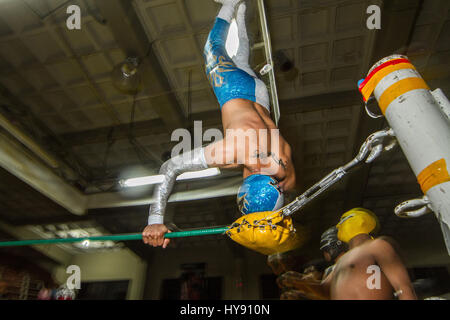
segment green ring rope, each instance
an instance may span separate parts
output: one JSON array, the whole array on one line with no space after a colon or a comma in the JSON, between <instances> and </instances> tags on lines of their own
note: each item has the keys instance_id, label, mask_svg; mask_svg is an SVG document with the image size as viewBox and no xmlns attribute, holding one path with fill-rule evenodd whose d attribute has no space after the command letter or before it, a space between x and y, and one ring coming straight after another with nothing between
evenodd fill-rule
<instances>
[{"instance_id":1,"label":"green ring rope","mask_svg":"<svg viewBox=\"0 0 450 320\"><path fill-rule=\"evenodd\" d=\"M42 239L28 240L8 241L0 242L0 247L30 246L31 245L55 244L62 243L72 243L86 241L86 240L93 241L121 241L142 240L142 234L127 234L111 235L99 236L76 238L62 238ZM165 238L177 238L199 236L213 235L220 234L224 234L230 227L217 227L219 228L205 229L201 229L177 232L173 232L165 234Z\"/></svg>"}]
</instances>

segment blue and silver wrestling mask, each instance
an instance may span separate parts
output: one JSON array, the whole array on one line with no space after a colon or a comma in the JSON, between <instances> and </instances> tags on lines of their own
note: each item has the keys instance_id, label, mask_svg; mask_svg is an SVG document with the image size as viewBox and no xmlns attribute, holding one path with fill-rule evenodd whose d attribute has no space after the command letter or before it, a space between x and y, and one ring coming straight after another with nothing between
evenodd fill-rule
<instances>
[{"instance_id":1,"label":"blue and silver wrestling mask","mask_svg":"<svg viewBox=\"0 0 450 320\"><path fill-rule=\"evenodd\" d=\"M284 196L280 189L276 180L270 176L258 174L254 174L246 178L238 191L237 202L239 209L244 215L256 212L274 211L280 209L284 204Z\"/></svg>"}]
</instances>

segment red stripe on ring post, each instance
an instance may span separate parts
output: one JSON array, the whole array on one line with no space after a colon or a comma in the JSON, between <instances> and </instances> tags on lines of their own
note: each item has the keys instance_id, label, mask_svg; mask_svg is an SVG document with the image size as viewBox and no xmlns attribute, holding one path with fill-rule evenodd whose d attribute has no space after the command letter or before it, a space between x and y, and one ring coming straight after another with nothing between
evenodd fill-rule
<instances>
[{"instance_id":1,"label":"red stripe on ring post","mask_svg":"<svg viewBox=\"0 0 450 320\"><path fill-rule=\"evenodd\" d=\"M398 64L403 63L411 63L408 59L402 58L398 58L400 59L396 59L390 60L382 64L373 70L372 71L364 80L359 86L359 90L362 94L362 91L364 87L372 78L377 72L389 66ZM363 96L364 101L367 101L367 99Z\"/></svg>"}]
</instances>

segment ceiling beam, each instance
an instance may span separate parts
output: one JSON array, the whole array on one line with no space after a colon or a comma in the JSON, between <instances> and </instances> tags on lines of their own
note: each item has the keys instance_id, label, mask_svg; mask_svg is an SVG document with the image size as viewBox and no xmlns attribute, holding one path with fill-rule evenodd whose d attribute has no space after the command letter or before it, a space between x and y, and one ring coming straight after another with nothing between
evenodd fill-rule
<instances>
[{"instance_id":1,"label":"ceiling beam","mask_svg":"<svg viewBox=\"0 0 450 320\"><path fill-rule=\"evenodd\" d=\"M184 127L185 119L182 109L161 66L157 57L133 7L132 1L126 0L96 0L95 2L106 22L120 48L122 48L128 56L137 56L144 59L140 67L145 89L149 94L156 97L150 99L152 106L166 125L172 129Z\"/></svg>"},{"instance_id":2,"label":"ceiling beam","mask_svg":"<svg viewBox=\"0 0 450 320\"><path fill-rule=\"evenodd\" d=\"M86 199L82 193L67 183L44 164L33 157L19 144L12 140L4 134L0 134L0 166L26 183L75 215L83 215L85 212Z\"/></svg>"},{"instance_id":3,"label":"ceiling beam","mask_svg":"<svg viewBox=\"0 0 450 320\"><path fill-rule=\"evenodd\" d=\"M6 104L1 106L0 111L9 121L20 124L19 129L32 138L44 149L56 157L64 173L68 179L76 181L82 185L86 185L91 173L87 168L86 164L73 154L66 144L65 141L55 134L39 119L31 111L30 107L22 103L22 101L12 94L8 88L0 84L0 96L4 99Z\"/></svg>"}]
</instances>

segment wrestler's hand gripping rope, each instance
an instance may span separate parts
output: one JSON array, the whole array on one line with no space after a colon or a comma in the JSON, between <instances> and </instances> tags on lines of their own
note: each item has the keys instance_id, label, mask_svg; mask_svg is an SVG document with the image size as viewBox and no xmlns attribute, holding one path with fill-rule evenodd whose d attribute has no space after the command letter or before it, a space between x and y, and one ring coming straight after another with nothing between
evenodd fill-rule
<instances>
[{"instance_id":1,"label":"wrestler's hand gripping rope","mask_svg":"<svg viewBox=\"0 0 450 320\"><path fill-rule=\"evenodd\" d=\"M298 197L293 201L280 210L284 216L289 216L297 211L341 180L346 175L364 161L366 163L370 163L380 156L381 152L392 150L397 144L394 132L391 128L386 128L386 129L376 132L370 135L361 147L357 156L352 160L343 166L336 169L329 174Z\"/></svg>"}]
</instances>

